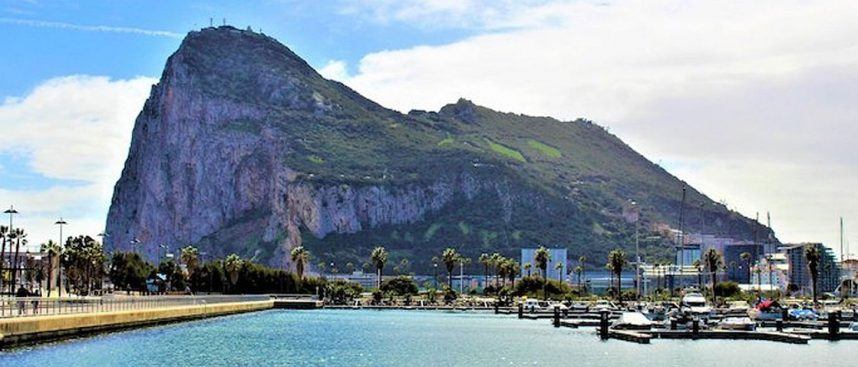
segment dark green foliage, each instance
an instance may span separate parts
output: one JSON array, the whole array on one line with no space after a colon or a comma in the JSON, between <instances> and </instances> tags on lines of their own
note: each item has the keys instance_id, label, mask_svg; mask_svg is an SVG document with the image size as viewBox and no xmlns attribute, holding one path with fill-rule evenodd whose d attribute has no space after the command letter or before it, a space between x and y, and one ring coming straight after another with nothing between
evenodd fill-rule
<instances>
[{"instance_id":1,"label":"dark green foliage","mask_svg":"<svg viewBox=\"0 0 858 367\"><path fill-rule=\"evenodd\" d=\"M525 277L517 281L513 290L513 294L516 296L522 296L535 297L542 296L543 289L543 285L548 298L560 298L571 291L570 287L565 282L561 282L554 280L549 280L547 284L545 283L543 278L538 276L532 276L530 277Z\"/></svg>"},{"instance_id":2,"label":"dark green foliage","mask_svg":"<svg viewBox=\"0 0 858 367\"><path fill-rule=\"evenodd\" d=\"M106 255L104 254L102 244L91 237L82 235L75 237L69 237L64 246L60 263L64 270L64 274L67 283L65 288L71 288L79 295L89 295L92 290L101 288L101 281L105 272L104 264L106 260Z\"/></svg>"},{"instance_id":3,"label":"dark green foliage","mask_svg":"<svg viewBox=\"0 0 858 367\"><path fill-rule=\"evenodd\" d=\"M326 284L326 297L334 304L342 305L351 303L355 298L359 297L363 289L358 283L346 281L342 279L338 279Z\"/></svg>"},{"instance_id":4,"label":"dark green foliage","mask_svg":"<svg viewBox=\"0 0 858 367\"><path fill-rule=\"evenodd\" d=\"M223 261L205 262L194 272L190 281L195 285L193 289L199 292L207 292L241 294L288 293L313 294L324 293L326 283L323 279L312 277L306 277L300 282L296 274L248 261L243 261L239 270L235 285L231 286L226 282L228 278L224 268Z\"/></svg>"},{"instance_id":5,"label":"dark green foliage","mask_svg":"<svg viewBox=\"0 0 858 367\"><path fill-rule=\"evenodd\" d=\"M397 296L414 295L418 294L418 287L411 277L405 276L398 276L398 277L384 281L381 288L382 292L387 293L389 292Z\"/></svg>"},{"instance_id":6,"label":"dark green foliage","mask_svg":"<svg viewBox=\"0 0 858 367\"><path fill-rule=\"evenodd\" d=\"M721 282L716 284L715 289L714 287L716 296L721 297L733 297L741 292L739 285L735 282L730 281Z\"/></svg>"},{"instance_id":7,"label":"dark green foliage","mask_svg":"<svg viewBox=\"0 0 858 367\"><path fill-rule=\"evenodd\" d=\"M146 279L150 272L154 269L152 265L142 259L137 253L123 252L115 252L112 257L110 263L109 278L116 288L120 290L133 291L146 291Z\"/></svg>"},{"instance_id":8,"label":"dark green foliage","mask_svg":"<svg viewBox=\"0 0 858 367\"><path fill-rule=\"evenodd\" d=\"M453 303L458 297L457 292L448 286L445 286L444 291L444 302L447 304Z\"/></svg>"}]
</instances>

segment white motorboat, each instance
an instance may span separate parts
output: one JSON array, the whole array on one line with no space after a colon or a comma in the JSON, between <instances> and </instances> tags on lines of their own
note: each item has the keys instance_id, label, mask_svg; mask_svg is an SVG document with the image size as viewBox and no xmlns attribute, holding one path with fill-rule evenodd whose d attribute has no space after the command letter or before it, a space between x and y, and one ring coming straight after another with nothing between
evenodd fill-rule
<instances>
[{"instance_id":1,"label":"white motorboat","mask_svg":"<svg viewBox=\"0 0 858 367\"><path fill-rule=\"evenodd\" d=\"M714 312L712 308L707 305L705 297L701 293L695 292L691 292L682 297L681 306L682 311L690 313L691 315L706 319L712 317Z\"/></svg>"},{"instance_id":2,"label":"white motorboat","mask_svg":"<svg viewBox=\"0 0 858 367\"><path fill-rule=\"evenodd\" d=\"M719 329L730 330L735 330L752 331L756 330L756 323L748 317L727 317L721 321L718 325Z\"/></svg>"},{"instance_id":3,"label":"white motorboat","mask_svg":"<svg viewBox=\"0 0 858 367\"><path fill-rule=\"evenodd\" d=\"M597 300L591 307L591 311L596 312L606 311L610 312L617 307L609 301L605 300Z\"/></svg>"},{"instance_id":4,"label":"white motorboat","mask_svg":"<svg viewBox=\"0 0 858 367\"><path fill-rule=\"evenodd\" d=\"M612 323L611 327L616 329L633 330L649 330L654 326L654 322L650 320L641 312L623 312L617 320Z\"/></svg>"}]
</instances>

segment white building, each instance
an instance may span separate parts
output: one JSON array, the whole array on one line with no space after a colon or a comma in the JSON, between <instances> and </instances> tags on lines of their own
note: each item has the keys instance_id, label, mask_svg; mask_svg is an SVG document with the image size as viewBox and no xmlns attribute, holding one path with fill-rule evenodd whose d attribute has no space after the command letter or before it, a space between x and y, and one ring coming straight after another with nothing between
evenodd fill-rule
<instances>
[{"instance_id":1,"label":"white building","mask_svg":"<svg viewBox=\"0 0 858 367\"><path fill-rule=\"evenodd\" d=\"M567 249L563 248L549 248L549 261L547 265L547 273L549 279L566 279L567 269ZM525 264L530 264L531 267L530 271L531 275L540 274L541 270L538 269L534 260L536 248L523 248L521 251L521 276L523 277L528 275L528 271L526 268ZM556 268L557 264L561 264L561 268L558 272Z\"/></svg>"}]
</instances>

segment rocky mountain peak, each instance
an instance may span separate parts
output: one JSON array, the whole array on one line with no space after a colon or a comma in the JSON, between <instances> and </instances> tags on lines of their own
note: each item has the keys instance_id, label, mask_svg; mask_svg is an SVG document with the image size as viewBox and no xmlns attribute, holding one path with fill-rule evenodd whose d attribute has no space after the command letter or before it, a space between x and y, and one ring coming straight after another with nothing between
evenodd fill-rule
<instances>
[{"instance_id":1,"label":"rocky mountain peak","mask_svg":"<svg viewBox=\"0 0 858 367\"><path fill-rule=\"evenodd\" d=\"M478 116L476 108L479 107L471 101L463 98L460 98L456 103L445 105L439 111L439 115L450 118L454 118L467 123L476 123Z\"/></svg>"}]
</instances>

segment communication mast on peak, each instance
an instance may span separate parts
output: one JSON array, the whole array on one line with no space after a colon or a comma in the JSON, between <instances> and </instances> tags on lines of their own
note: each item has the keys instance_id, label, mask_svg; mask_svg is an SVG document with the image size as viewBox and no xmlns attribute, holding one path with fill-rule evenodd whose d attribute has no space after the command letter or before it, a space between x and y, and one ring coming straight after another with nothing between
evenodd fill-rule
<instances>
[{"instance_id":1,"label":"communication mast on peak","mask_svg":"<svg viewBox=\"0 0 858 367\"><path fill-rule=\"evenodd\" d=\"M210 17L210 27L213 27L213 19L214 18Z\"/></svg>"}]
</instances>

